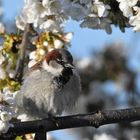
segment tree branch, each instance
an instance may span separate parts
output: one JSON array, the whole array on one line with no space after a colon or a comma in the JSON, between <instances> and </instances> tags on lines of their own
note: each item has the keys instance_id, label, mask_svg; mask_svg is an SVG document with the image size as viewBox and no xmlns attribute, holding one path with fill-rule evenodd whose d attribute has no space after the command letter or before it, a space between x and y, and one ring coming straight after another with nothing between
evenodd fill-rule
<instances>
[{"instance_id":1,"label":"tree branch","mask_svg":"<svg viewBox=\"0 0 140 140\"><path fill-rule=\"evenodd\" d=\"M27 24L24 31L21 44L19 45L20 51L20 55L16 70L15 79L20 82L21 82L23 74L24 68L24 64L25 54L26 48L28 44L28 40L30 29L30 24Z\"/></svg>"},{"instance_id":2,"label":"tree branch","mask_svg":"<svg viewBox=\"0 0 140 140\"><path fill-rule=\"evenodd\" d=\"M13 123L14 127L9 128L8 132L0 136L0 139L11 140L11 135L12 137L14 136L21 135L29 133L44 132L44 131L48 132L50 131L63 129L80 127L84 127L91 126L97 128L100 126L114 123L125 122L129 122L136 121L140 120L140 107L134 107L136 108L123 109L113 110L109 110L99 111L95 113L78 115L67 116L61 117L55 117L56 123L50 119L48 118L41 120L25 122L17 122Z\"/></svg>"}]
</instances>

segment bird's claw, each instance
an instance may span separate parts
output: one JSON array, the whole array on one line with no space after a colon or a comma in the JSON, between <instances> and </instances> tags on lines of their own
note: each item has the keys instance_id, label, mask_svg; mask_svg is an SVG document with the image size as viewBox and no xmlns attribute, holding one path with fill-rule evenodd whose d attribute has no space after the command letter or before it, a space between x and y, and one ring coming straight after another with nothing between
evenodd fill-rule
<instances>
[{"instance_id":1,"label":"bird's claw","mask_svg":"<svg viewBox=\"0 0 140 140\"><path fill-rule=\"evenodd\" d=\"M59 128L59 125L56 119L56 117L50 114L48 114L48 118Z\"/></svg>"}]
</instances>

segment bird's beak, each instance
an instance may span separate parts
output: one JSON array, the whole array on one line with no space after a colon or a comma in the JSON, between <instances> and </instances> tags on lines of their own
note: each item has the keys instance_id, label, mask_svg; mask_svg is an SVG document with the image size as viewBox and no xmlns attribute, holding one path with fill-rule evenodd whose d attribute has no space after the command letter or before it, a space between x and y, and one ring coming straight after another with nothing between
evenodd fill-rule
<instances>
[{"instance_id":1,"label":"bird's beak","mask_svg":"<svg viewBox=\"0 0 140 140\"><path fill-rule=\"evenodd\" d=\"M75 69L75 66L73 64L67 63L66 62L65 67L66 67L70 68Z\"/></svg>"}]
</instances>

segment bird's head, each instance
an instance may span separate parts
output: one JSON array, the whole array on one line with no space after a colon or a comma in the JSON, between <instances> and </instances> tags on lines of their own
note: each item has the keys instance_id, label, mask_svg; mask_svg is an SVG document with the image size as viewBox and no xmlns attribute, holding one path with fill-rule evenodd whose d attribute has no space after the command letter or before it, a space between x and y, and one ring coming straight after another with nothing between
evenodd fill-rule
<instances>
[{"instance_id":1,"label":"bird's head","mask_svg":"<svg viewBox=\"0 0 140 140\"><path fill-rule=\"evenodd\" d=\"M52 50L52 51L47 53L44 59L42 64L42 68L55 75L59 75L63 70L68 68L72 69L74 68L73 63L73 59L71 54L65 49L54 49L56 50Z\"/></svg>"}]
</instances>

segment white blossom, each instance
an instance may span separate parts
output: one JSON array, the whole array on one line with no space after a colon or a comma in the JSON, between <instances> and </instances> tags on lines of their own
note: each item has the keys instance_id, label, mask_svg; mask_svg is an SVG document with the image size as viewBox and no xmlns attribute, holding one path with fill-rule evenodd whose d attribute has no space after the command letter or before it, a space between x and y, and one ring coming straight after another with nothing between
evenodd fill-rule
<instances>
[{"instance_id":1,"label":"white blossom","mask_svg":"<svg viewBox=\"0 0 140 140\"><path fill-rule=\"evenodd\" d=\"M119 7L121 11L122 11L124 16L129 17L133 15L132 8L132 7L136 5L138 0L117 0L119 3Z\"/></svg>"},{"instance_id":2,"label":"white blossom","mask_svg":"<svg viewBox=\"0 0 140 140\"><path fill-rule=\"evenodd\" d=\"M38 7L42 5L38 5L38 4L34 2L32 5L25 5L23 9L23 14L25 17L26 22L28 23L32 23L36 20L38 19L39 15L39 9L40 11L42 7Z\"/></svg>"},{"instance_id":3,"label":"white blossom","mask_svg":"<svg viewBox=\"0 0 140 140\"><path fill-rule=\"evenodd\" d=\"M2 54L1 52L0 54L0 66L5 60L5 58ZM1 49L3 47L1 46L0 46Z\"/></svg>"},{"instance_id":4,"label":"white blossom","mask_svg":"<svg viewBox=\"0 0 140 140\"><path fill-rule=\"evenodd\" d=\"M56 48L49 48L48 51L49 52L55 49Z\"/></svg>"},{"instance_id":5,"label":"white blossom","mask_svg":"<svg viewBox=\"0 0 140 140\"><path fill-rule=\"evenodd\" d=\"M24 0L24 3L27 5L29 5L34 4L32 3L39 1L37 0Z\"/></svg>"},{"instance_id":6,"label":"white blossom","mask_svg":"<svg viewBox=\"0 0 140 140\"><path fill-rule=\"evenodd\" d=\"M4 24L0 22L0 34L3 34L5 32L5 28Z\"/></svg>"},{"instance_id":7,"label":"white blossom","mask_svg":"<svg viewBox=\"0 0 140 140\"><path fill-rule=\"evenodd\" d=\"M46 41L44 41L43 44L46 48L48 46L48 42Z\"/></svg>"},{"instance_id":8,"label":"white blossom","mask_svg":"<svg viewBox=\"0 0 140 140\"><path fill-rule=\"evenodd\" d=\"M73 36L73 34L74 33L71 32L67 33L64 37L66 42L70 42Z\"/></svg>"},{"instance_id":9,"label":"white blossom","mask_svg":"<svg viewBox=\"0 0 140 140\"><path fill-rule=\"evenodd\" d=\"M0 67L0 79L4 80L6 77L6 73L4 69L5 68Z\"/></svg>"},{"instance_id":10,"label":"white blossom","mask_svg":"<svg viewBox=\"0 0 140 140\"><path fill-rule=\"evenodd\" d=\"M50 0L52 1L48 0L43 0L42 3L42 5L46 8L47 14L48 15L56 15L61 12L61 4L59 0Z\"/></svg>"},{"instance_id":11,"label":"white blossom","mask_svg":"<svg viewBox=\"0 0 140 140\"><path fill-rule=\"evenodd\" d=\"M140 31L140 8L136 6L132 8L134 9L134 10L137 14L133 16L132 15L129 19L129 23L133 26L134 26L133 31Z\"/></svg>"},{"instance_id":12,"label":"white blossom","mask_svg":"<svg viewBox=\"0 0 140 140\"><path fill-rule=\"evenodd\" d=\"M56 49L61 48L62 48L63 44L64 45L62 41L57 39L55 40L54 41L54 46Z\"/></svg>"},{"instance_id":13,"label":"white blossom","mask_svg":"<svg viewBox=\"0 0 140 140\"><path fill-rule=\"evenodd\" d=\"M101 19L97 17L89 17L87 18L82 22L80 26L85 28L86 27L94 29L105 29L105 30L109 35L112 31L110 23L112 23L110 22L112 21L107 18L103 18Z\"/></svg>"},{"instance_id":14,"label":"white blossom","mask_svg":"<svg viewBox=\"0 0 140 140\"><path fill-rule=\"evenodd\" d=\"M40 28L42 30L53 31L57 31L61 30L61 25L64 20L62 20L62 16L63 14L61 8L61 4L59 0L53 0L49 1L47 0L43 0L42 2L35 0L36 1L30 0L24 0L25 4L23 8L22 13L17 17L16 18L16 24L19 29L24 30L26 24L28 23L32 23L35 28ZM51 16L54 15L54 17L52 18L48 17ZM65 17L64 15L63 18Z\"/></svg>"},{"instance_id":15,"label":"white blossom","mask_svg":"<svg viewBox=\"0 0 140 140\"><path fill-rule=\"evenodd\" d=\"M117 0L118 2L127 4L127 5L131 7L137 4L138 0Z\"/></svg>"},{"instance_id":16,"label":"white blossom","mask_svg":"<svg viewBox=\"0 0 140 140\"><path fill-rule=\"evenodd\" d=\"M6 86L0 94L0 99L1 101L5 101L7 104L5 107L1 102L0 107L0 133L4 133L8 131L9 127L10 127L13 125L8 122L12 119L11 118L16 116L15 114L16 108L15 93L10 91L11 90L7 87Z\"/></svg>"},{"instance_id":17,"label":"white blossom","mask_svg":"<svg viewBox=\"0 0 140 140\"><path fill-rule=\"evenodd\" d=\"M10 78L14 78L15 76L15 72L16 74L15 70L10 70L9 72L9 76Z\"/></svg>"},{"instance_id":18,"label":"white blossom","mask_svg":"<svg viewBox=\"0 0 140 140\"><path fill-rule=\"evenodd\" d=\"M44 7L48 7L49 6L50 0L42 0L42 4Z\"/></svg>"},{"instance_id":19,"label":"white blossom","mask_svg":"<svg viewBox=\"0 0 140 140\"><path fill-rule=\"evenodd\" d=\"M16 17L16 24L17 28L21 29L19 30L24 30L26 25L26 20L24 16L22 15L20 15Z\"/></svg>"},{"instance_id":20,"label":"white blossom","mask_svg":"<svg viewBox=\"0 0 140 140\"><path fill-rule=\"evenodd\" d=\"M1 93L4 101L6 101L9 105L10 103L10 107L17 105L16 104L15 96L18 92L19 91L14 91L16 92L11 91L9 87L5 87L4 89L3 87L3 92Z\"/></svg>"},{"instance_id":21,"label":"white blossom","mask_svg":"<svg viewBox=\"0 0 140 140\"><path fill-rule=\"evenodd\" d=\"M11 106L16 104L16 102L14 98L14 96L6 95L5 95L4 99L7 103L11 105ZM10 94L13 95L17 93L15 93Z\"/></svg>"},{"instance_id":22,"label":"white blossom","mask_svg":"<svg viewBox=\"0 0 140 140\"><path fill-rule=\"evenodd\" d=\"M61 30L60 26L57 21L56 21L49 19L47 20L40 25L40 29L43 30L51 31L55 32L59 32L57 31Z\"/></svg>"},{"instance_id":23,"label":"white blossom","mask_svg":"<svg viewBox=\"0 0 140 140\"><path fill-rule=\"evenodd\" d=\"M43 56L45 55L45 50L43 49L39 49L39 54Z\"/></svg>"},{"instance_id":24,"label":"white blossom","mask_svg":"<svg viewBox=\"0 0 140 140\"><path fill-rule=\"evenodd\" d=\"M0 117L2 121L7 122L5 121L10 121L12 117L10 113L6 111L4 111L0 113Z\"/></svg>"},{"instance_id":25,"label":"white blossom","mask_svg":"<svg viewBox=\"0 0 140 140\"><path fill-rule=\"evenodd\" d=\"M36 57L36 51L32 51L31 53L30 51L29 58L30 59L35 59Z\"/></svg>"},{"instance_id":26,"label":"white blossom","mask_svg":"<svg viewBox=\"0 0 140 140\"><path fill-rule=\"evenodd\" d=\"M3 95L5 99L5 95L11 95L12 93L9 88L10 87L5 87L4 86L3 91L4 94Z\"/></svg>"},{"instance_id":27,"label":"white blossom","mask_svg":"<svg viewBox=\"0 0 140 140\"><path fill-rule=\"evenodd\" d=\"M0 133L6 133L8 130L10 126L8 122L3 122L1 119L0 121Z\"/></svg>"},{"instance_id":28,"label":"white blossom","mask_svg":"<svg viewBox=\"0 0 140 140\"><path fill-rule=\"evenodd\" d=\"M70 5L68 5L64 7L64 9L65 13L71 17L73 19L79 21L84 18L88 15L90 10L89 9L89 8L83 6L77 3L73 3Z\"/></svg>"},{"instance_id":29,"label":"white blossom","mask_svg":"<svg viewBox=\"0 0 140 140\"><path fill-rule=\"evenodd\" d=\"M96 2L94 2L92 7L91 8L92 11L96 13L97 11L97 15L100 17L106 17L107 16L109 12L107 11L111 8L110 7L109 5L105 5L104 3L97 0L94 1Z\"/></svg>"}]
</instances>

